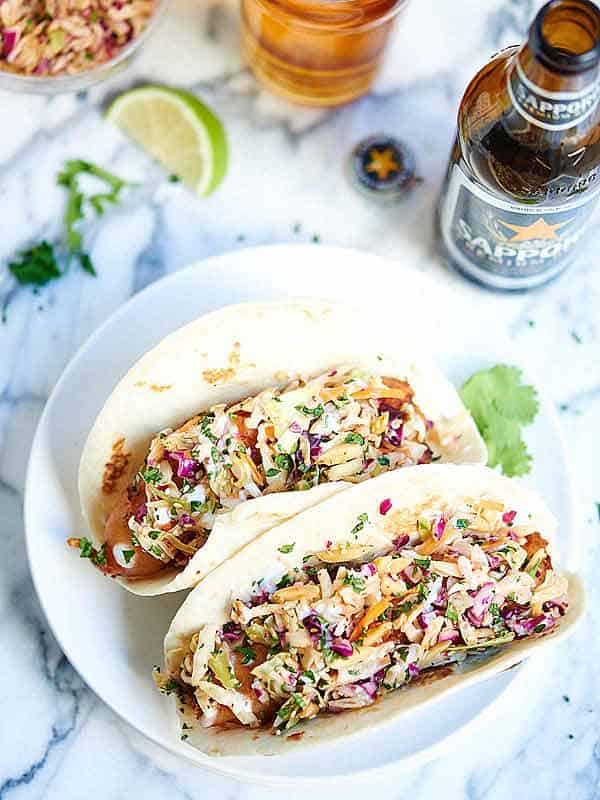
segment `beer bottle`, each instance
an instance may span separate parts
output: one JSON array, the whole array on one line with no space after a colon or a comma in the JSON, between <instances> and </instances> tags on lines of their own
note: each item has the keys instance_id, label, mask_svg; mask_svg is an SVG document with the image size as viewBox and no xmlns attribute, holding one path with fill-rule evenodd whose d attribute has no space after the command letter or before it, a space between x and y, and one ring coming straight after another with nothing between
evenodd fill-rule
<instances>
[{"instance_id":1,"label":"beer bottle","mask_svg":"<svg viewBox=\"0 0 600 800\"><path fill-rule=\"evenodd\" d=\"M600 8L588 0L552 0L543 6L532 24L527 42L521 47L513 47L499 53L471 80L459 108L457 134L437 211L438 240L445 258L465 275L486 286L504 290L523 290L541 285L555 277L574 260L587 229L600 187L600 106L599 101Z\"/></svg>"}]
</instances>

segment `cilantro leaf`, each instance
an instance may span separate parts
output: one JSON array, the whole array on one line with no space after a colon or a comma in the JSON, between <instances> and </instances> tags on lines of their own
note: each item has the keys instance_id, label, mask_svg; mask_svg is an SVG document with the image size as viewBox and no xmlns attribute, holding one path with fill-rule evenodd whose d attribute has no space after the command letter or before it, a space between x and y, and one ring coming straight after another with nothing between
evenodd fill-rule
<instances>
[{"instance_id":1,"label":"cilantro leaf","mask_svg":"<svg viewBox=\"0 0 600 800\"><path fill-rule=\"evenodd\" d=\"M346 435L344 442L347 443L356 443L360 445L364 445L364 437L358 433L353 432Z\"/></svg>"},{"instance_id":2,"label":"cilantro leaf","mask_svg":"<svg viewBox=\"0 0 600 800\"><path fill-rule=\"evenodd\" d=\"M503 472L510 477L527 474L531 468L531 457L521 436L522 427L531 423L537 414L539 406L536 390L532 386L521 384L522 372L516 367L500 364L492 368L477 372L466 381L460 391L461 398L469 410L488 448L488 466L493 467L500 465Z\"/></svg>"},{"instance_id":3,"label":"cilantro leaf","mask_svg":"<svg viewBox=\"0 0 600 800\"><path fill-rule=\"evenodd\" d=\"M147 467L141 470L139 474L145 483L150 484L154 484L159 482L162 476L161 470L156 467Z\"/></svg>"},{"instance_id":4,"label":"cilantro leaf","mask_svg":"<svg viewBox=\"0 0 600 800\"><path fill-rule=\"evenodd\" d=\"M53 246L44 240L38 244L17 254L20 260L8 263L8 268L19 283L25 285L43 286L55 279L61 277L62 273L58 266Z\"/></svg>"}]
</instances>

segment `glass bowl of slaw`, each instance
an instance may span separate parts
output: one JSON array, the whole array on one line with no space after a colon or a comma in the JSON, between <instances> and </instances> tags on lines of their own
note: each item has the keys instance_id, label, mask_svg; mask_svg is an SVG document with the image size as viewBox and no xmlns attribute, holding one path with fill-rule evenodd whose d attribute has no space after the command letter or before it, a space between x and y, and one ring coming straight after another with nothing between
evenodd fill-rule
<instances>
[{"instance_id":1,"label":"glass bowl of slaw","mask_svg":"<svg viewBox=\"0 0 600 800\"><path fill-rule=\"evenodd\" d=\"M11 91L51 95L79 91L107 79L124 69L133 59L143 44L154 31L164 14L169 0L0 0L0 88Z\"/></svg>"}]
</instances>

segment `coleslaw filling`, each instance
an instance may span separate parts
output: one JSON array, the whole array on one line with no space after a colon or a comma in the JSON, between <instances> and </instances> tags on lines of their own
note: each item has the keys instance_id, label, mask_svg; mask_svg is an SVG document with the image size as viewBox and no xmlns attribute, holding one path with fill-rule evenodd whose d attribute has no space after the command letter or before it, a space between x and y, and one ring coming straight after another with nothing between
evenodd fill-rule
<instances>
[{"instance_id":1,"label":"coleslaw filling","mask_svg":"<svg viewBox=\"0 0 600 800\"><path fill-rule=\"evenodd\" d=\"M134 491L144 490L145 498L128 521L133 544L162 562L184 566L206 540L219 512L229 510L246 500L275 492L309 489L321 483L341 480L356 483L400 467L437 461L433 423L427 420L414 400L414 391L406 381L378 376L357 369L339 368L311 380L297 379L283 389L272 388L229 406L222 403L195 417L177 430L166 429L153 438L146 461L136 477Z\"/></svg>"},{"instance_id":2,"label":"coleslaw filling","mask_svg":"<svg viewBox=\"0 0 600 800\"><path fill-rule=\"evenodd\" d=\"M568 581L554 570L546 539L524 518L493 499L468 500L459 508L442 508L408 517L406 511L395 515L389 498L382 498L378 511L399 533L392 546L378 552L353 540L352 529L347 543L335 546L325 541L322 550L303 557L302 566L253 584L246 595L232 601L226 625L204 625L182 649L168 654L168 671L154 673L161 691L175 691L203 726L270 726L278 734L322 713L335 713L370 705L386 694L408 684L424 672L455 663L525 637L538 637L553 629L568 608ZM279 546L281 553L293 553L295 542ZM367 513L360 515L356 525L371 525Z\"/></svg>"}]
</instances>

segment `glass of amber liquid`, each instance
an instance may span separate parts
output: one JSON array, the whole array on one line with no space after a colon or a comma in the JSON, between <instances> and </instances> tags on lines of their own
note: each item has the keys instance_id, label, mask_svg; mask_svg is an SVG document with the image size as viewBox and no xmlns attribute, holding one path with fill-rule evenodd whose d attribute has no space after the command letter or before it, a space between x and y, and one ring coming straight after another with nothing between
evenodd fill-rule
<instances>
[{"instance_id":1,"label":"glass of amber liquid","mask_svg":"<svg viewBox=\"0 0 600 800\"><path fill-rule=\"evenodd\" d=\"M369 89L381 60L385 45L396 17L408 0L241 0L242 50L244 58L260 81L273 91L293 102L315 106L334 106L349 102L363 94Z\"/></svg>"}]
</instances>

